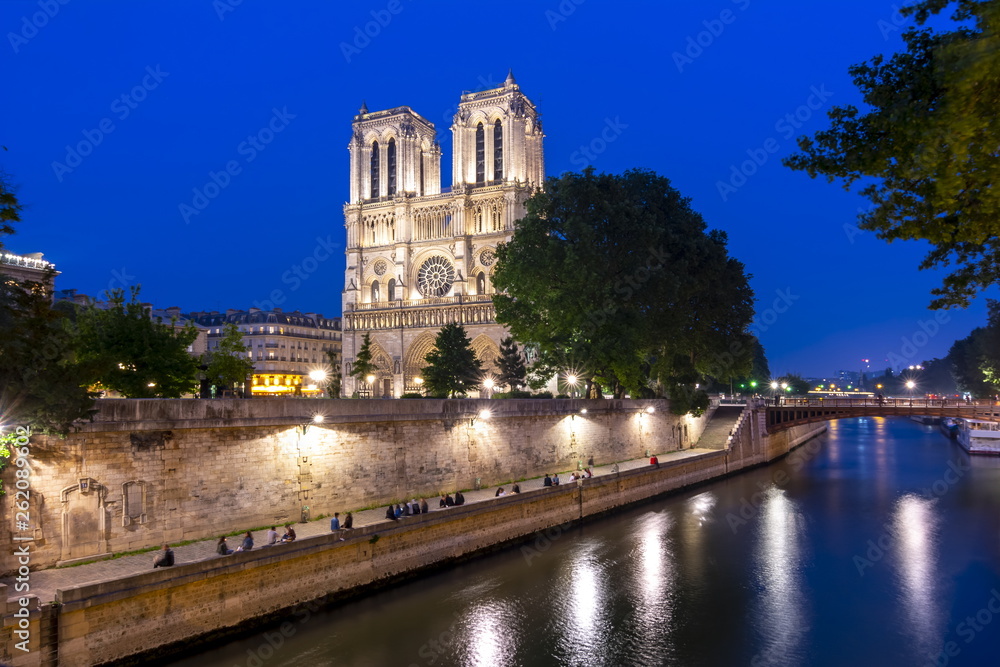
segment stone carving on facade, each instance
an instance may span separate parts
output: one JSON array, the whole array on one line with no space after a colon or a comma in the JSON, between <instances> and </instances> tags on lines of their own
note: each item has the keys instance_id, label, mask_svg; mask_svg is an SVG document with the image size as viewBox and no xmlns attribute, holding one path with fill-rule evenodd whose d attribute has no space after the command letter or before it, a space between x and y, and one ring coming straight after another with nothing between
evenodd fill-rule
<instances>
[{"instance_id":1,"label":"stone carving on facade","mask_svg":"<svg viewBox=\"0 0 1000 667\"><path fill-rule=\"evenodd\" d=\"M490 267L494 263L496 258L494 248L487 248L481 252L479 256L480 263L485 267Z\"/></svg>"},{"instance_id":2,"label":"stone carving on facade","mask_svg":"<svg viewBox=\"0 0 1000 667\"><path fill-rule=\"evenodd\" d=\"M379 259L374 263L373 270L376 275L381 276L385 274L388 268L387 264L384 259Z\"/></svg>"}]
</instances>

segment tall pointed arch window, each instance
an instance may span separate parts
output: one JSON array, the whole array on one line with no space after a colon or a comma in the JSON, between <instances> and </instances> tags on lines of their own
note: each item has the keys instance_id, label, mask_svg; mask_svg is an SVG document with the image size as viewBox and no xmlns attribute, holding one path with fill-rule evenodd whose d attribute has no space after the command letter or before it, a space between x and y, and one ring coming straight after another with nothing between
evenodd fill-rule
<instances>
[{"instance_id":1,"label":"tall pointed arch window","mask_svg":"<svg viewBox=\"0 0 1000 667\"><path fill-rule=\"evenodd\" d=\"M481 184L485 182L485 133L483 123L478 123L476 130L476 183Z\"/></svg>"},{"instance_id":2,"label":"tall pointed arch window","mask_svg":"<svg viewBox=\"0 0 1000 667\"><path fill-rule=\"evenodd\" d=\"M371 184L370 191L370 197L374 199L379 196L380 162L379 142L374 141L371 148L370 169L370 180Z\"/></svg>"},{"instance_id":3,"label":"tall pointed arch window","mask_svg":"<svg viewBox=\"0 0 1000 667\"><path fill-rule=\"evenodd\" d=\"M371 302L374 303L381 301L380 294L380 286L377 280L372 282L371 287Z\"/></svg>"},{"instance_id":4,"label":"tall pointed arch window","mask_svg":"<svg viewBox=\"0 0 1000 667\"><path fill-rule=\"evenodd\" d=\"M393 137L388 140L387 151L387 195L392 197L396 192L396 143Z\"/></svg>"},{"instance_id":5,"label":"tall pointed arch window","mask_svg":"<svg viewBox=\"0 0 1000 667\"><path fill-rule=\"evenodd\" d=\"M481 295L486 294L486 279L484 273L479 273L476 280L477 290L476 294Z\"/></svg>"},{"instance_id":6,"label":"tall pointed arch window","mask_svg":"<svg viewBox=\"0 0 1000 667\"><path fill-rule=\"evenodd\" d=\"M503 180L503 132L501 120L497 119L494 124L494 134L493 138L494 142L494 158L493 179L499 181Z\"/></svg>"},{"instance_id":7,"label":"tall pointed arch window","mask_svg":"<svg viewBox=\"0 0 1000 667\"><path fill-rule=\"evenodd\" d=\"M396 280L392 277L388 282L386 298L387 301L391 301L395 299L395 294Z\"/></svg>"}]
</instances>

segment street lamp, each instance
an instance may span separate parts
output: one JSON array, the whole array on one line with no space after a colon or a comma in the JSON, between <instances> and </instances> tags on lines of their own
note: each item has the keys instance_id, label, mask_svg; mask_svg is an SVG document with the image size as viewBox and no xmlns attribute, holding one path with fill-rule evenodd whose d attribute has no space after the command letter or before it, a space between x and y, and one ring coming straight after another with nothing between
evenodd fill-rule
<instances>
[{"instance_id":1,"label":"street lamp","mask_svg":"<svg viewBox=\"0 0 1000 667\"><path fill-rule=\"evenodd\" d=\"M575 398L575 392L578 380L577 376L574 374L570 374L566 376L566 383L572 388L570 394L570 398Z\"/></svg>"},{"instance_id":2,"label":"street lamp","mask_svg":"<svg viewBox=\"0 0 1000 667\"><path fill-rule=\"evenodd\" d=\"M366 381L368 385L369 397L371 397L373 393L373 384L376 379L374 375L370 374L366 376Z\"/></svg>"},{"instance_id":3,"label":"street lamp","mask_svg":"<svg viewBox=\"0 0 1000 667\"><path fill-rule=\"evenodd\" d=\"M314 390L323 386L327 378L327 374L325 370L319 369L308 372L308 376L312 382L308 388Z\"/></svg>"},{"instance_id":4,"label":"street lamp","mask_svg":"<svg viewBox=\"0 0 1000 667\"><path fill-rule=\"evenodd\" d=\"M483 386L487 394L486 398L491 398L493 390L495 386L495 382L492 377L487 377L483 382Z\"/></svg>"}]
</instances>

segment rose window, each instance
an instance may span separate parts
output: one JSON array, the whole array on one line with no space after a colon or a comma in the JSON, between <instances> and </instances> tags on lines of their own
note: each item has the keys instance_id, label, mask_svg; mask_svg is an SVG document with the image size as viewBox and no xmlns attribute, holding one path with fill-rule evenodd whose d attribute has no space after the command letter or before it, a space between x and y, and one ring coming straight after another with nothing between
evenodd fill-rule
<instances>
[{"instance_id":1,"label":"rose window","mask_svg":"<svg viewBox=\"0 0 1000 667\"><path fill-rule=\"evenodd\" d=\"M381 276L385 274L387 270L387 264L384 260L380 259L375 262L374 267L374 271L376 275Z\"/></svg>"},{"instance_id":2,"label":"rose window","mask_svg":"<svg viewBox=\"0 0 1000 667\"><path fill-rule=\"evenodd\" d=\"M430 258L423 263L418 272L417 284L421 294L426 297L436 297L446 295L450 290L454 281L455 275L454 269L449 261L443 257L438 256Z\"/></svg>"},{"instance_id":3,"label":"rose window","mask_svg":"<svg viewBox=\"0 0 1000 667\"><path fill-rule=\"evenodd\" d=\"M480 255L480 261L482 265L487 267L491 266L494 262L496 258L494 250L490 248L486 248Z\"/></svg>"}]
</instances>

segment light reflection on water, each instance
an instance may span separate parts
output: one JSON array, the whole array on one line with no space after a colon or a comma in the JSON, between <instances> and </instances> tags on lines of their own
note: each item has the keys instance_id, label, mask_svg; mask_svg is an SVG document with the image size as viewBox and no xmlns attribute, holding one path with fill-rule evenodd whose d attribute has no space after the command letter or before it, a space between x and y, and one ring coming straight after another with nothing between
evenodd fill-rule
<instances>
[{"instance_id":1,"label":"light reflection on water","mask_svg":"<svg viewBox=\"0 0 1000 667\"><path fill-rule=\"evenodd\" d=\"M754 660L756 666L801 664L802 654L801 647L809 630L809 624L805 597L802 556L802 543L806 537L804 521L797 504L788 498L784 490L772 486L767 491L761 507L761 526L754 555L754 572L760 589L757 618L754 623L755 630L762 635L764 646Z\"/></svg>"},{"instance_id":2,"label":"light reflection on water","mask_svg":"<svg viewBox=\"0 0 1000 667\"><path fill-rule=\"evenodd\" d=\"M608 636L611 631L606 605L608 564L601 559L602 543L598 540L586 539L568 554L554 590L552 601L554 609L558 652L563 656L560 664L577 665L607 664Z\"/></svg>"},{"instance_id":3,"label":"light reflection on water","mask_svg":"<svg viewBox=\"0 0 1000 667\"><path fill-rule=\"evenodd\" d=\"M892 529L889 553L896 552L893 561L896 569L902 613L906 619L905 631L920 648L920 653L929 654L937 645L940 634L940 606L936 592L938 572L936 551L939 520L936 510L936 500L908 493L897 501L891 520Z\"/></svg>"}]
</instances>

